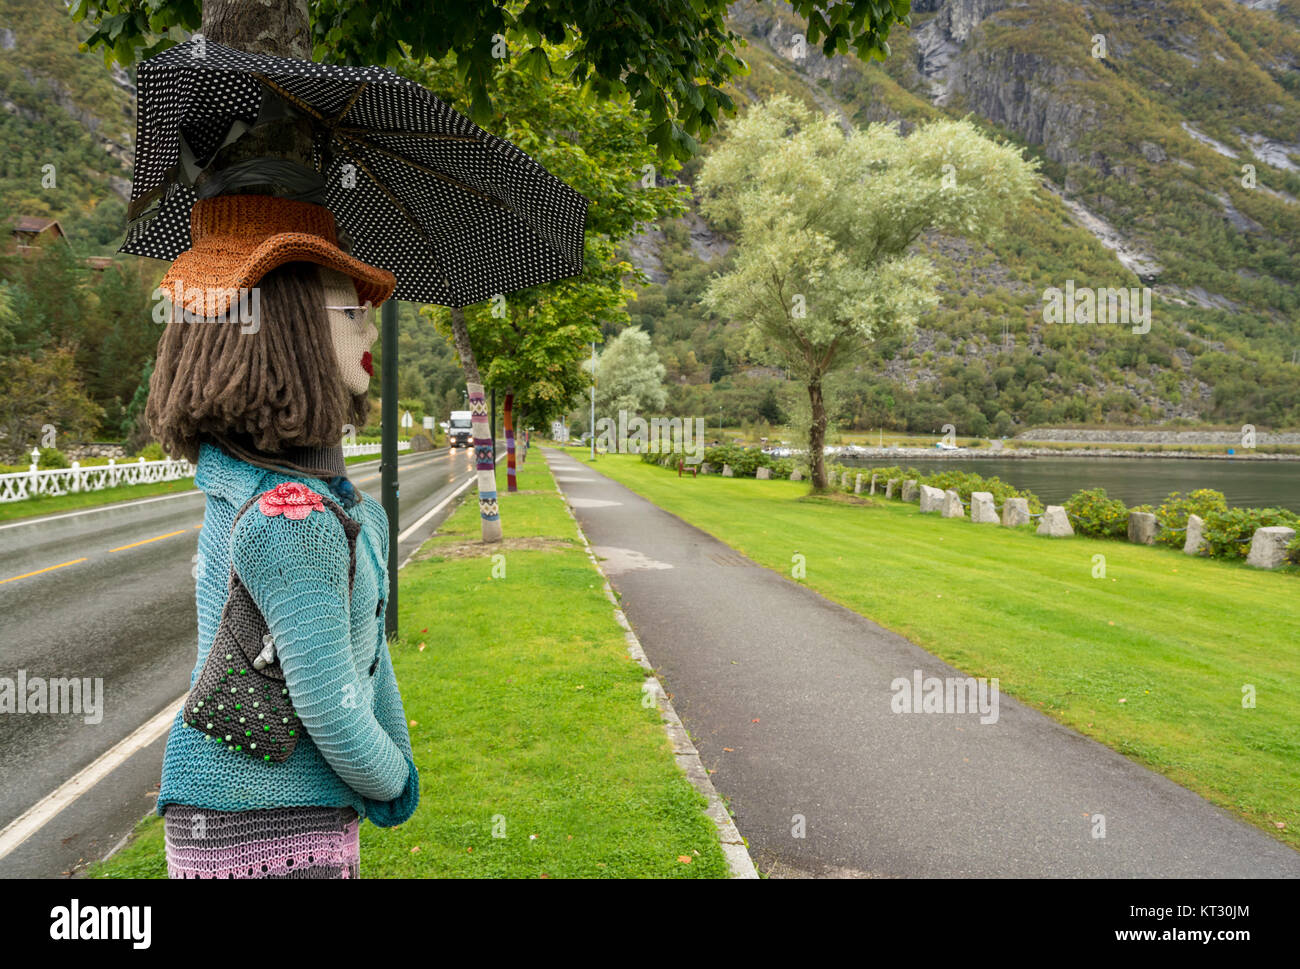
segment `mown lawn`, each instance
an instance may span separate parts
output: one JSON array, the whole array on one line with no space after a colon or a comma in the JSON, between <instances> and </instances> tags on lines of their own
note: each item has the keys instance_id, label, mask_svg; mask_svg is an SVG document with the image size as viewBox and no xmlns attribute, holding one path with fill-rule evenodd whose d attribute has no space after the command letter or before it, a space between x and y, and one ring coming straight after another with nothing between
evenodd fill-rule
<instances>
[{"instance_id":1,"label":"mown lawn","mask_svg":"<svg viewBox=\"0 0 1300 969\"><path fill-rule=\"evenodd\" d=\"M786 577L796 554L806 556L806 586L901 634L972 676L999 676L1001 689L1079 731L1151 767L1294 846L1300 846L1300 576L1294 569L1269 574L1239 564L1188 557L1176 550L1085 538L1051 539L1035 535L1032 527L1017 530L920 514L918 507L877 497L870 505L843 495L811 498L807 484L711 476L685 479L628 455L599 456L595 468ZM1104 556L1105 577L1094 578L1098 555ZM1255 707L1243 707L1244 689L1254 691Z\"/></svg>"},{"instance_id":2,"label":"mown lawn","mask_svg":"<svg viewBox=\"0 0 1300 969\"><path fill-rule=\"evenodd\" d=\"M391 647L422 782L420 807L411 820L395 829L362 828L362 877L727 877L729 873L713 823L702 813L705 802L677 767L657 712L641 706L643 672L627 655L624 637L539 452L519 472L520 494L501 496L505 543L488 549L476 543L479 525L474 491L402 573L399 597L399 636ZM160 820L145 819L134 843L91 872L98 877L165 877ZM505 469L498 469L499 487L505 488Z\"/></svg>"}]
</instances>

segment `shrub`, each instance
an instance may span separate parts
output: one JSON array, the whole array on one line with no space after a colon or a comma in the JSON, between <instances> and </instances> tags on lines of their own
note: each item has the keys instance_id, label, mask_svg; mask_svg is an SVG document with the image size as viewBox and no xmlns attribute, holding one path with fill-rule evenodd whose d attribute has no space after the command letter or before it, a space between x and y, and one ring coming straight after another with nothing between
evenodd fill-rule
<instances>
[{"instance_id":1,"label":"shrub","mask_svg":"<svg viewBox=\"0 0 1300 969\"><path fill-rule=\"evenodd\" d=\"M1190 514L1195 514L1205 519L1213 512L1222 512L1228 508L1224 494L1211 489L1198 489L1187 494L1172 492L1154 512L1160 527L1156 537L1158 543L1178 548L1184 544L1186 523Z\"/></svg>"},{"instance_id":2,"label":"shrub","mask_svg":"<svg viewBox=\"0 0 1300 969\"><path fill-rule=\"evenodd\" d=\"M1257 528L1276 526L1298 527L1300 519L1295 513L1279 508L1229 508L1221 511L1212 511L1205 519L1204 539L1207 552L1210 556L1231 559L1243 558L1247 555L1252 537Z\"/></svg>"},{"instance_id":3,"label":"shrub","mask_svg":"<svg viewBox=\"0 0 1300 969\"><path fill-rule=\"evenodd\" d=\"M1300 565L1300 530L1298 530L1298 535L1287 545L1287 559L1291 564Z\"/></svg>"},{"instance_id":4,"label":"shrub","mask_svg":"<svg viewBox=\"0 0 1300 969\"><path fill-rule=\"evenodd\" d=\"M163 460L166 456L160 443L156 442L150 442L143 447L134 457L144 457L146 461L152 461Z\"/></svg>"},{"instance_id":5,"label":"shrub","mask_svg":"<svg viewBox=\"0 0 1300 969\"><path fill-rule=\"evenodd\" d=\"M70 468L70 463L64 454L56 448L50 447L43 447L39 449L38 469L51 469Z\"/></svg>"},{"instance_id":6,"label":"shrub","mask_svg":"<svg viewBox=\"0 0 1300 969\"><path fill-rule=\"evenodd\" d=\"M1108 496L1104 488L1081 490L1070 497L1063 505L1076 532L1090 537L1121 538L1126 535L1129 510L1122 501Z\"/></svg>"}]
</instances>

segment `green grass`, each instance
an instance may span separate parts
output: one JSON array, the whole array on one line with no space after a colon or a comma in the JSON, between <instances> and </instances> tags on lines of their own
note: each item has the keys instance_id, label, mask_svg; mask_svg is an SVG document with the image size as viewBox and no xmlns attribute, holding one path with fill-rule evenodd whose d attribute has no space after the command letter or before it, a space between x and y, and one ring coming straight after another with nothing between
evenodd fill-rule
<instances>
[{"instance_id":1,"label":"green grass","mask_svg":"<svg viewBox=\"0 0 1300 969\"><path fill-rule=\"evenodd\" d=\"M478 509L472 493L402 573L399 594L399 636L390 645L421 777L421 805L411 820L395 829L362 828L363 877L727 877L729 873L713 823L703 814L704 801L677 767L657 712L641 706L643 671L627 654L624 635L539 452L519 472L520 493L500 498L506 540L501 546L478 546ZM165 877L160 819L142 821L136 841L90 872L95 877Z\"/></svg>"},{"instance_id":2,"label":"green grass","mask_svg":"<svg viewBox=\"0 0 1300 969\"><path fill-rule=\"evenodd\" d=\"M595 467L760 563L789 577L794 554L806 555L806 586L908 638L971 676L998 676L1003 691L1182 784L1291 845L1300 848L1300 645L1300 576L1292 569L1263 573L1240 564L1188 557L1175 550L1084 538L1052 539L1037 536L1031 527L1016 530L920 514L917 506L878 498L869 506L844 495L810 497L806 483L716 477L684 478L626 455L600 456ZM1256 689L1256 708L1242 708L1243 685ZM1105 556L1105 578L1093 578L1096 555Z\"/></svg>"}]
</instances>

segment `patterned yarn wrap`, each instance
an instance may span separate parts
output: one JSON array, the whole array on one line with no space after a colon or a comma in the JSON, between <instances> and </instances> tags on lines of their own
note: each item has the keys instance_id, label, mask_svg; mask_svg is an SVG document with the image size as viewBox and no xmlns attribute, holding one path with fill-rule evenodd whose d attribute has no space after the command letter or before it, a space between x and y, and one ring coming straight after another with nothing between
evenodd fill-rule
<instances>
[{"instance_id":1,"label":"patterned yarn wrap","mask_svg":"<svg viewBox=\"0 0 1300 969\"><path fill-rule=\"evenodd\" d=\"M169 878L249 878L352 879L359 877L359 816L352 808L300 807L232 812L213 811L175 803L167 808L164 817L166 861Z\"/></svg>"},{"instance_id":2,"label":"patterned yarn wrap","mask_svg":"<svg viewBox=\"0 0 1300 969\"><path fill-rule=\"evenodd\" d=\"M468 398L471 410L479 495L480 514L482 522L482 537L484 541L498 541L502 536L497 499L493 444L487 416L487 407L483 385L467 381Z\"/></svg>"},{"instance_id":3,"label":"patterned yarn wrap","mask_svg":"<svg viewBox=\"0 0 1300 969\"><path fill-rule=\"evenodd\" d=\"M503 415L503 420L507 454L507 466L508 492L517 492L515 440L513 424L513 393L509 392L505 395Z\"/></svg>"}]
</instances>

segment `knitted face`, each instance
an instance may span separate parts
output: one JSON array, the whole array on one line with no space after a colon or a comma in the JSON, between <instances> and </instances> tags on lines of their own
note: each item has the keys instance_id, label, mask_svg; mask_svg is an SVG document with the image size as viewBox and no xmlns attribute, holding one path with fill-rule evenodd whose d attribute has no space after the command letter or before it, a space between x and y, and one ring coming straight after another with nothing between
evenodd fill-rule
<instances>
[{"instance_id":1,"label":"knitted face","mask_svg":"<svg viewBox=\"0 0 1300 969\"><path fill-rule=\"evenodd\" d=\"M334 349L345 386L352 395L366 393L372 369L370 349L377 336L377 330L371 322L369 309L357 306L358 298L354 281L347 275L322 266L319 270L324 285L325 299Z\"/></svg>"}]
</instances>

